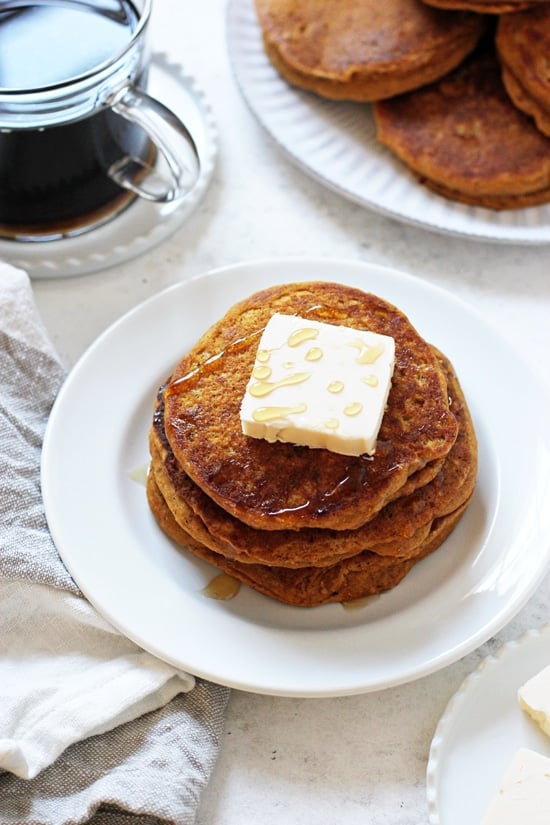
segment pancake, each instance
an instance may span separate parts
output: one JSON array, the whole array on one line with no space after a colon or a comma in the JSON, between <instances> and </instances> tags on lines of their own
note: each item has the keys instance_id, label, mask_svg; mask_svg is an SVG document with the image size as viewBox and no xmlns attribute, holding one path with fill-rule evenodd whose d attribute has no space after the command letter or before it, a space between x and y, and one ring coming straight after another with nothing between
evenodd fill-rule
<instances>
[{"instance_id":1,"label":"pancake","mask_svg":"<svg viewBox=\"0 0 550 825\"><path fill-rule=\"evenodd\" d=\"M529 116L533 117L537 127L546 135L550 137L550 75L548 69L548 57L550 53L550 4L545 4L514 15L503 15L498 22L495 41L502 68L502 76L505 88L514 104Z\"/></svg>"},{"instance_id":2,"label":"pancake","mask_svg":"<svg viewBox=\"0 0 550 825\"><path fill-rule=\"evenodd\" d=\"M399 491L411 476L434 461L446 457L458 436L458 424L449 404L445 374L435 354L402 312L374 295L339 284L318 282L281 285L258 292L231 308L179 362L164 393L164 430L177 464L206 495L228 513L248 525L262 530L301 529L307 527L341 530L355 529L373 518ZM241 434L240 405L252 368L260 334L274 311L391 335L396 341L396 364L391 388L374 455L354 457L282 443L273 444Z\"/></svg>"},{"instance_id":3,"label":"pancake","mask_svg":"<svg viewBox=\"0 0 550 825\"><path fill-rule=\"evenodd\" d=\"M373 104L378 139L406 164L424 185L450 199L495 210L520 208L550 202L550 141L535 126L531 119L513 105L502 83L500 66L494 54L479 52L441 81L414 92Z\"/></svg>"},{"instance_id":4,"label":"pancake","mask_svg":"<svg viewBox=\"0 0 550 825\"><path fill-rule=\"evenodd\" d=\"M547 110L534 99L527 94L524 87L520 84L512 73L504 66L502 68L502 77L505 88L514 104L522 111L533 118L538 129L545 135L550 137L550 110Z\"/></svg>"},{"instance_id":5,"label":"pancake","mask_svg":"<svg viewBox=\"0 0 550 825\"><path fill-rule=\"evenodd\" d=\"M416 563L439 548L454 529L468 506L467 501L455 512L436 520L430 533L417 557L404 561L365 552L329 567L293 569L241 563L214 553L188 535L175 521L156 484L154 478L150 473L147 483L147 494L150 507L159 525L171 539L202 560L209 563L264 595L289 605L304 607L313 607L332 602L347 602L382 592L396 586L406 576Z\"/></svg>"},{"instance_id":6,"label":"pancake","mask_svg":"<svg viewBox=\"0 0 550 825\"><path fill-rule=\"evenodd\" d=\"M365 549L365 544L358 535L364 527L354 531L338 531L309 528L297 531L262 531L245 525L227 514L212 502L209 509L203 493L172 462L164 460L153 443L150 471L175 520L192 538L208 547L211 551L233 560L248 564L254 563L293 568L309 566L329 566L343 559L355 555ZM390 539L372 546L371 550L380 554L405 558L414 556L418 547L425 539L432 523L428 521L406 536ZM200 515L197 509L190 506L189 501L196 505L200 500Z\"/></svg>"},{"instance_id":7,"label":"pancake","mask_svg":"<svg viewBox=\"0 0 550 825\"><path fill-rule=\"evenodd\" d=\"M423 0L431 7L448 10L454 10L469 11L484 14L501 14L520 11L526 9L543 2L547 2L547 0L502 0L500 3L499 0Z\"/></svg>"},{"instance_id":8,"label":"pancake","mask_svg":"<svg viewBox=\"0 0 550 825\"><path fill-rule=\"evenodd\" d=\"M367 549L378 554L402 558L414 557L425 540L434 519L452 512L471 496L477 473L477 445L473 424L459 382L449 361L438 353L447 380L451 408L458 423L458 436L448 455L430 481L426 475L426 483L388 503L373 519L355 530L341 531L314 528L268 531L252 528L236 519L209 499L178 466L164 432L161 392L151 434L152 472L165 500L178 524L194 538L215 552L244 563L256 563L291 567L326 566Z\"/></svg>"},{"instance_id":9,"label":"pancake","mask_svg":"<svg viewBox=\"0 0 550 825\"><path fill-rule=\"evenodd\" d=\"M418 0L392 0L382 3L376 0L300 0L256 0L256 9L266 53L277 70L291 84L331 99L359 101L371 101L392 96L428 83L445 74L460 63L475 46L484 29L484 22L480 15L444 12L430 8Z\"/></svg>"}]
</instances>

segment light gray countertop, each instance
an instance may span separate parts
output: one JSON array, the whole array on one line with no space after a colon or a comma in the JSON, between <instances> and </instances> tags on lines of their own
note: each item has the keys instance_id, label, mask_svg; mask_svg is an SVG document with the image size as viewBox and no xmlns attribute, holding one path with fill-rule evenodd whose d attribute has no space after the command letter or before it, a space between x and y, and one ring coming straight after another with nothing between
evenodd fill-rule
<instances>
[{"instance_id":1,"label":"light gray countertop","mask_svg":"<svg viewBox=\"0 0 550 825\"><path fill-rule=\"evenodd\" d=\"M34 281L34 290L44 321L64 362L71 367L94 338L126 311L169 285L222 265L275 256L320 256L375 262L414 274L467 300L527 358L543 380L548 381L547 359L550 352L550 246L499 245L438 234L388 219L352 203L321 186L289 162L259 126L241 98L230 67L225 40L224 0L204 0L200 3L156 0L153 45L183 65L199 82L211 104L219 132L219 158L212 183L197 210L173 236L139 258L92 275ZM343 698L317 699L276 698L232 691L221 755L199 811L198 825L239 825L256 822L266 825L327 825L332 822L341 825L417 825L428 822L425 789L426 762L434 728L451 695L482 657L505 641L549 620L550 582L548 577L513 621L491 641L453 665L410 684L378 692Z\"/></svg>"}]
</instances>

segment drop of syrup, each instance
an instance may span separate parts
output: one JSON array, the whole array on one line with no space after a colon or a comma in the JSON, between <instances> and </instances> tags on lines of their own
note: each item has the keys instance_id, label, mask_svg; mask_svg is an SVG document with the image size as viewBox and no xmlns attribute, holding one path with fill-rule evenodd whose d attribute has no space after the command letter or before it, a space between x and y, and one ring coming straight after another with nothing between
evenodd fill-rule
<instances>
[{"instance_id":1,"label":"drop of syrup","mask_svg":"<svg viewBox=\"0 0 550 825\"><path fill-rule=\"evenodd\" d=\"M217 575L200 591L209 598L224 601L229 600L235 597L239 591L241 585L239 581L226 574L222 573Z\"/></svg>"}]
</instances>

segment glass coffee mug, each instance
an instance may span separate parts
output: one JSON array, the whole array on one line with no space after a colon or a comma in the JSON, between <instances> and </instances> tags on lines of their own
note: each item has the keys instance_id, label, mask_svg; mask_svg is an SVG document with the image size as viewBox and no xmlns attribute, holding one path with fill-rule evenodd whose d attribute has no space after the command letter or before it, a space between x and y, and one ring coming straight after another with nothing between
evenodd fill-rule
<instances>
[{"instance_id":1,"label":"glass coffee mug","mask_svg":"<svg viewBox=\"0 0 550 825\"><path fill-rule=\"evenodd\" d=\"M147 35L152 0L1 0L0 15L0 237L29 241L42 241L81 234L109 221L137 197L160 203L177 202L190 192L199 177L199 159L192 137L177 116L146 92L150 52Z\"/></svg>"}]
</instances>

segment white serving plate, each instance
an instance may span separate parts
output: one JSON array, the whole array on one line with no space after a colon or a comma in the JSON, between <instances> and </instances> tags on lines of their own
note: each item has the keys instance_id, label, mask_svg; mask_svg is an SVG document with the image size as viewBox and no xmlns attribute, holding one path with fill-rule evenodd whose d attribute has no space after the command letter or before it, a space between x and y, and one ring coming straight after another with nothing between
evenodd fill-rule
<instances>
[{"instance_id":1,"label":"white serving plate","mask_svg":"<svg viewBox=\"0 0 550 825\"><path fill-rule=\"evenodd\" d=\"M120 319L94 343L71 372L54 405L44 441L42 483L47 520L62 559L89 600L123 633L161 658L196 675L249 691L290 696L333 696L380 689L413 680L457 660L496 633L525 603L547 570L550 529L550 428L548 399L510 342L497 335L471 307L419 278L367 263L308 259L278 259L239 264L187 281L161 292ZM156 392L182 355L233 303L270 284L316 279L338 281L371 291L401 307L426 339L437 345L454 363L472 412L479 441L479 476L475 497L461 523L442 548L416 566L400 585L353 612L334 604L312 609L290 608L243 587L237 597L227 602L213 601L200 592L214 575L213 568L178 550L159 529L148 508L143 484L135 482L136 470L148 465L147 439ZM516 421L524 421L522 450L510 450L510 432Z\"/></svg>"}]
</instances>

